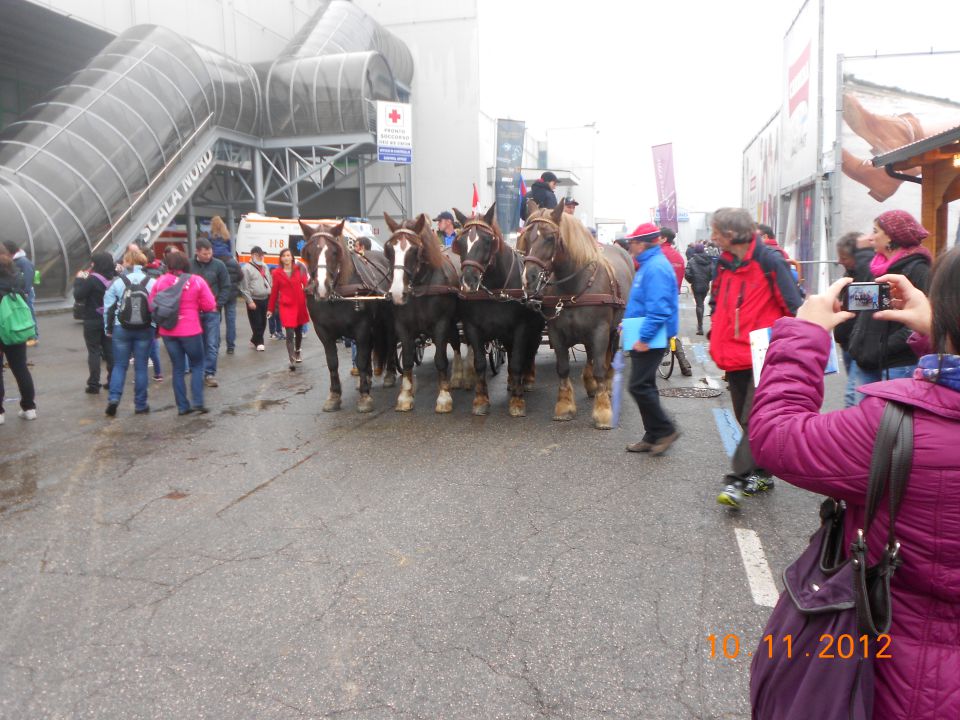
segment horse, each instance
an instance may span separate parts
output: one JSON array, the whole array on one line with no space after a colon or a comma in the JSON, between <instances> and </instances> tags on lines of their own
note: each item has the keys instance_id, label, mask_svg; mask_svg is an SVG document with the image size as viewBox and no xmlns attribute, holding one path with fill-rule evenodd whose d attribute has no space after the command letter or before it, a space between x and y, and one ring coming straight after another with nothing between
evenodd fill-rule
<instances>
[{"instance_id":1,"label":"horse","mask_svg":"<svg viewBox=\"0 0 960 720\"><path fill-rule=\"evenodd\" d=\"M459 268L455 263L455 257L444 253L439 239L431 227L428 218L422 214L414 221L408 220L398 223L385 211L384 218L392 234L385 244L385 254L392 268L392 276L388 292L393 304L394 329L401 346L402 383L395 409L402 413L414 408L415 390L413 372L416 342L421 335L432 338L435 345L434 360L438 375L438 394L435 406L436 413L450 413L453 408L446 350L448 342L457 343L456 317L458 298Z\"/></svg>"},{"instance_id":2,"label":"horse","mask_svg":"<svg viewBox=\"0 0 960 720\"><path fill-rule=\"evenodd\" d=\"M349 247L343 236L344 221L329 229L311 226L301 220L300 225L307 240L300 254L307 266L310 279L306 289L308 311L315 330L324 347L330 378L329 395L322 408L325 413L340 410L342 392L339 374L339 361L336 342L339 337L351 337L356 343L360 394L356 410L362 414L373 410L371 362L371 353L376 343L379 356L386 364L384 387L395 385L395 353L385 347L394 345L390 305L385 300L389 276L389 264L384 255L375 251L361 256ZM377 301L349 299L353 297L371 297L377 295L384 299Z\"/></svg>"},{"instance_id":3,"label":"horse","mask_svg":"<svg viewBox=\"0 0 960 720\"><path fill-rule=\"evenodd\" d=\"M530 310L522 303L522 275L523 264L521 256L505 243L496 220L496 206L495 202L482 218L469 219L457 209L453 210L462 228L452 246L461 260L460 285L463 298L458 309L467 341L473 350L476 381L473 415L487 415L490 405L486 377L485 343L491 340L501 340L508 352L509 414L513 417L526 416L524 390L533 383L534 364L544 325L543 316Z\"/></svg>"},{"instance_id":4,"label":"horse","mask_svg":"<svg viewBox=\"0 0 960 720\"><path fill-rule=\"evenodd\" d=\"M551 345L555 352L560 383L553 420L570 421L577 414L573 388L569 378L569 348L576 344L583 344L588 352L583 376L588 395L594 396L593 423L597 429L612 429L612 411L610 399L613 354L616 349L619 323L623 315L634 269L629 255L616 245L600 248L588 230L574 216L564 213L563 203L552 210L541 209L533 202L528 202L528 217L518 244L518 250L525 253L523 283L528 299L544 313Z\"/></svg>"}]
</instances>

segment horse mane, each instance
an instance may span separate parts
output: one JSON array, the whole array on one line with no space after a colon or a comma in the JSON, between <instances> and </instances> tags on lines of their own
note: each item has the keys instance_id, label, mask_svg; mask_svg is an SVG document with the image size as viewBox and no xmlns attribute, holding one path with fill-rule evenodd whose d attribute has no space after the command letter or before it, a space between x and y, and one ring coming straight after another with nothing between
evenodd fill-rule
<instances>
[{"instance_id":1,"label":"horse mane","mask_svg":"<svg viewBox=\"0 0 960 720\"><path fill-rule=\"evenodd\" d=\"M575 267L582 267L592 262L600 262L603 258L596 241L581 221L572 215L565 213L560 218L561 233L567 255Z\"/></svg>"},{"instance_id":2,"label":"horse mane","mask_svg":"<svg viewBox=\"0 0 960 720\"><path fill-rule=\"evenodd\" d=\"M340 261L341 265L340 272L340 278L344 279L348 282L353 278L357 271L352 257L353 253L349 250L342 234L335 235L331 232L329 236L331 240L338 248L340 252Z\"/></svg>"},{"instance_id":3,"label":"horse mane","mask_svg":"<svg viewBox=\"0 0 960 720\"><path fill-rule=\"evenodd\" d=\"M441 269L444 263L443 250L439 239L429 222L426 222L419 236L422 244L422 252L428 264L434 269Z\"/></svg>"}]
</instances>

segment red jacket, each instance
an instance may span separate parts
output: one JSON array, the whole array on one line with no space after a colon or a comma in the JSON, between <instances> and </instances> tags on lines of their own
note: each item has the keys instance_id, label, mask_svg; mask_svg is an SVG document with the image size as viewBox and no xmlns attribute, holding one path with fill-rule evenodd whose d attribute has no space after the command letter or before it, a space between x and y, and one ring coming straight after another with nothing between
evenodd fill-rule
<instances>
[{"instance_id":1,"label":"red jacket","mask_svg":"<svg viewBox=\"0 0 960 720\"><path fill-rule=\"evenodd\" d=\"M893 577L890 659L877 661L873 718L885 720L935 720L960 717L960 473L960 392L922 380L901 379L871 384L861 389L868 396L859 406L824 414L820 412L824 397L823 374L832 341L824 329L802 320L790 319L776 323L749 422L750 447L758 464L786 481L811 492L846 500L845 529L847 548L862 524L872 451L886 398L914 407L914 450L912 467L895 526L904 562ZM890 506L884 498L867 536L870 563L875 563L886 542ZM810 503L809 530L818 524L816 504Z\"/></svg>"},{"instance_id":2,"label":"red jacket","mask_svg":"<svg viewBox=\"0 0 960 720\"><path fill-rule=\"evenodd\" d=\"M673 245L663 242L660 246L663 253L672 266L677 277L678 291L681 287L684 279L685 267L685 261L682 255L676 249Z\"/></svg>"},{"instance_id":3,"label":"red jacket","mask_svg":"<svg viewBox=\"0 0 960 720\"><path fill-rule=\"evenodd\" d=\"M720 258L713 286L712 303L714 307L710 333L710 353L717 366L726 372L753 368L748 334L753 330L771 327L778 318L795 314L802 301L798 288L782 255L775 250L757 241L755 235L743 260L738 262L733 254L725 251Z\"/></svg>"},{"instance_id":4,"label":"red jacket","mask_svg":"<svg viewBox=\"0 0 960 720\"><path fill-rule=\"evenodd\" d=\"M299 327L309 322L309 315L307 309L304 288L307 283L307 276L301 270L298 264L294 264L291 274L289 278L282 268L276 268L272 274L272 287L267 310L274 313L279 297L279 312L281 324L284 328L294 328Z\"/></svg>"}]
</instances>

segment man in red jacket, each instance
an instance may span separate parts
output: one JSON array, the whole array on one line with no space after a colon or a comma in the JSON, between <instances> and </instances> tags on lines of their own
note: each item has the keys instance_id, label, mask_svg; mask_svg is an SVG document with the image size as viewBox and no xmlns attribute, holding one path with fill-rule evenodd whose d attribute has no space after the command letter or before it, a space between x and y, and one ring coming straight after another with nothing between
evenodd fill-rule
<instances>
[{"instance_id":1,"label":"man in red jacket","mask_svg":"<svg viewBox=\"0 0 960 720\"><path fill-rule=\"evenodd\" d=\"M685 270L685 262L682 256L676 249L674 245L676 234L671 228L664 227L659 230L659 242L662 252L672 267L677 278L678 294L682 288ZM677 359L682 375L687 376L692 376L692 368L686 357L679 335L675 341L675 348L674 353Z\"/></svg>"},{"instance_id":2,"label":"man in red jacket","mask_svg":"<svg viewBox=\"0 0 960 720\"><path fill-rule=\"evenodd\" d=\"M732 459L732 470L724 479L725 486L717 499L718 503L739 509L744 496L773 488L773 478L757 466L750 449L747 424L755 390L749 335L752 330L770 328L779 317L795 315L802 301L798 288L782 255L760 240L749 212L739 208L722 208L713 213L711 238L722 251L718 264L711 302L713 309L710 337L710 353L717 366L725 371L735 415L742 429L742 435Z\"/></svg>"}]
</instances>

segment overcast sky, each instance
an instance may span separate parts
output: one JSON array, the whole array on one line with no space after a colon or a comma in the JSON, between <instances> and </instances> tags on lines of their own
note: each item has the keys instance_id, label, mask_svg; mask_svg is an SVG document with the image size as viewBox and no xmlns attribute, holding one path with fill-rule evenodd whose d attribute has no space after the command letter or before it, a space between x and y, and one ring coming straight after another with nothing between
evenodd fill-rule
<instances>
[{"instance_id":1,"label":"overcast sky","mask_svg":"<svg viewBox=\"0 0 960 720\"><path fill-rule=\"evenodd\" d=\"M657 203L650 146L672 141L679 207L693 211L741 204L741 161L744 148L780 106L783 68L783 37L801 6L801 0L674 0L628 3L617 0L554 0L548 3L511 0L477 0L481 21L481 73L485 110L494 116L525 120L530 129L543 138L545 129L597 122L595 215L626 218L630 222L642 221ZM836 51L849 55L960 49L960 0L828 0L827 21L840 46L825 61L825 72L836 73ZM500 22L503 36L516 38L513 46L488 40ZM955 85L960 81L956 75L943 80ZM502 82L512 76L519 82Z\"/></svg>"}]
</instances>

